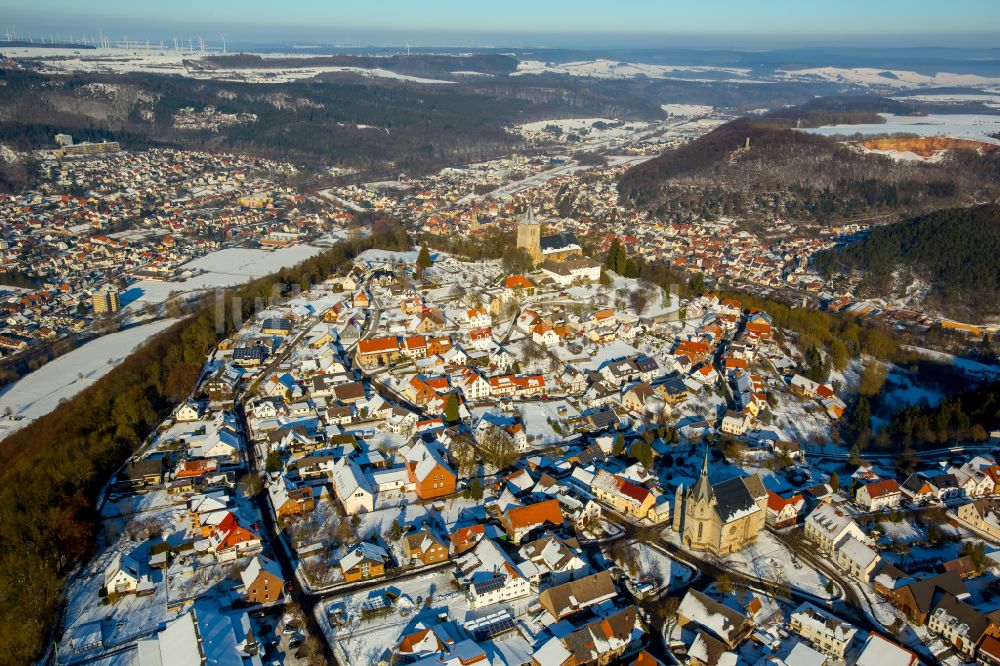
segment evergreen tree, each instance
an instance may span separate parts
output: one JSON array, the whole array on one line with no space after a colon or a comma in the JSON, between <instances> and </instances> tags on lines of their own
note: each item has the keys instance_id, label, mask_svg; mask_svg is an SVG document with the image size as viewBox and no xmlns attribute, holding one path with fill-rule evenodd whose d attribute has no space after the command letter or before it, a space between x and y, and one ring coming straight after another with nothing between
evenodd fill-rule
<instances>
[{"instance_id":1,"label":"evergreen tree","mask_svg":"<svg viewBox=\"0 0 1000 666\"><path fill-rule=\"evenodd\" d=\"M625 446L624 434L619 433L616 439L612 452L613 455L620 455L624 452Z\"/></svg>"},{"instance_id":2,"label":"evergreen tree","mask_svg":"<svg viewBox=\"0 0 1000 666\"><path fill-rule=\"evenodd\" d=\"M421 248L416 261L417 271L420 277L423 277L427 269L431 267L433 263L429 250L425 243Z\"/></svg>"},{"instance_id":3,"label":"evergreen tree","mask_svg":"<svg viewBox=\"0 0 1000 666\"><path fill-rule=\"evenodd\" d=\"M281 462L280 457L277 451L273 450L266 455L265 468L268 473L273 473L281 471Z\"/></svg>"},{"instance_id":4,"label":"evergreen tree","mask_svg":"<svg viewBox=\"0 0 1000 666\"><path fill-rule=\"evenodd\" d=\"M459 403L457 395L454 393L450 393L446 401L444 415L445 420L450 423L458 422L459 418Z\"/></svg>"},{"instance_id":5,"label":"evergreen tree","mask_svg":"<svg viewBox=\"0 0 1000 666\"><path fill-rule=\"evenodd\" d=\"M871 419L871 410L869 402L866 396L860 395L855 405L852 422L853 427L859 432L870 429Z\"/></svg>"}]
</instances>

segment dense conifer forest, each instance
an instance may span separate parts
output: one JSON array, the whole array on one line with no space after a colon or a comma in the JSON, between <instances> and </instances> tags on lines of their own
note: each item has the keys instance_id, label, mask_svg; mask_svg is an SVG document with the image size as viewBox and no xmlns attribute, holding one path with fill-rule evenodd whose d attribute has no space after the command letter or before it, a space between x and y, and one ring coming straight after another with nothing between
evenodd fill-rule
<instances>
[{"instance_id":1,"label":"dense conifer forest","mask_svg":"<svg viewBox=\"0 0 1000 666\"><path fill-rule=\"evenodd\" d=\"M889 293L898 288L905 288L907 284L896 284L910 276L927 282L930 290L924 302L954 317L992 317L1000 314L1000 209L994 204L942 210L902 222L875 228L861 241L819 254L815 265L826 274L859 271L863 273L861 292Z\"/></svg>"}]
</instances>

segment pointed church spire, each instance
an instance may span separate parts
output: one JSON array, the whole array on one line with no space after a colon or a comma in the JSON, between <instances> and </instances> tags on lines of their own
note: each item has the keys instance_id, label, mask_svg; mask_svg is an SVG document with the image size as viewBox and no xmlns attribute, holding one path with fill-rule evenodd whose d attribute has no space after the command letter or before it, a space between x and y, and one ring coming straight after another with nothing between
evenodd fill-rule
<instances>
[{"instance_id":1,"label":"pointed church spire","mask_svg":"<svg viewBox=\"0 0 1000 666\"><path fill-rule=\"evenodd\" d=\"M692 497L696 502L709 501L714 497L714 493L709 478L708 450L706 449L703 465L700 477L692 490Z\"/></svg>"},{"instance_id":2,"label":"pointed church spire","mask_svg":"<svg viewBox=\"0 0 1000 666\"><path fill-rule=\"evenodd\" d=\"M528 225L536 224L537 222L534 215L533 208L531 204L529 204L521 220L521 224Z\"/></svg>"}]
</instances>

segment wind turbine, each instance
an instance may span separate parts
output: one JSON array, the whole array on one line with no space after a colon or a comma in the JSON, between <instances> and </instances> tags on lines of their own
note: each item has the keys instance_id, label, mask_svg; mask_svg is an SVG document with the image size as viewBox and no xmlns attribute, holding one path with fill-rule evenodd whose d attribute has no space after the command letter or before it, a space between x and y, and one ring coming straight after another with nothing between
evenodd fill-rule
<instances>
[{"instance_id":1,"label":"wind turbine","mask_svg":"<svg viewBox=\"0 0 1000 666\"><path fill-rule=\"evenodd\" d=\"M406 51L408 58L410 55L410 46L408 40L406 42Z\"/></svg>"},{"instance_id":2,"label":"wind turbine","mask_svg":"<svg viewBox=\"0 0 1000 666\"><path fill-rule=\"evenodd\" d=\"M219 32L220 37L222 40L223 50L223 54L227 54L226 40L224 34L220 33Z\"/></svg>"}]
</instances>

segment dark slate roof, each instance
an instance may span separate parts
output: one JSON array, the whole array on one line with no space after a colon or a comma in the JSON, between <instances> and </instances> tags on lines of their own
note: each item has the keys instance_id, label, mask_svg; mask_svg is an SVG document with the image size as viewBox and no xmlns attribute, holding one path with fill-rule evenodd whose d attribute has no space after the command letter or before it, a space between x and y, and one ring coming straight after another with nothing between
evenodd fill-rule
<instances>
[{"instance_id":1,"label":"dark slate roof","mask_svg":"<svg viewBox=\"0 0 1000 666\"><path fill-rule=\"evenodd\" d=\"M926 482L924 478L917 473L911 473L904 482L901 487L902 489L911 491L912 492L918 492Z\"/></svg>"},{"instance_id":2,"label":"dark slate roof","mask_svg":"<svg viewBox=\"0 0 1000 666\"><path fill-rule=\"evenodd\" d=\"M662 385L663 389L670 395L679 395L689 390L687 386L680 377L673 377L663 382Z\"/></svg>"},{"instance_id":3,"label":"dark slate roof","mask_svg":"<svg viewBox=\"0 0 1000 666\"><path fill-rule=\"evenodd\" d=\"M724 523L728 522L741 512L748 512L758 507L753 496L745 483L743 478L737 477L721 483L714 485L712 489L717 501L716 511Z\"/></svg>"},{"instance_id":4,"label":"dark slate roof","mask_svg":"<svg viewBox=\"0 0 1000 666\"><path fill-rule=\"evenodd\" d=\"M126 468L126 476L130 479L137 479L142 478L147 475L162 474L163 472L164 462L162 458L144 458L139 460L133 460L129 462Z\"/></svg>"},{"instance_id":5,"label":"dark slate roof","mask_svg":"<svg viewBox=\"0 0 1000 666\"><path fill-rule=\"evenodd\" d=\"M946 473L935 476L930 479L929 480L931 484L940 489L958 489L958 484L957 477L953 474Z\"/></svg>"},{"instance_id":6,"label":"dark slate roof","mask_svg":"<svg viewBox=\"0 0 1000 666\"><path fill-rule=\"evenodd\" d=\"M640 371L645 372L651 372L656 371L659 367L657 362L653 359L645 355L639 355L634 358L633 361Z\"/></svg>"},{"instance_id":7,"label":"dark slate roof","mask_svg":"<svg viewBox=\"0 0 1000 666\"><path fill-rule=\"evenodd\" d=\"M976 642L986 631L991 621L984 615L972 607L958 599L952 593L944 593L936 605L934 611L939 608L969 627L969 637Z\"/></svg>"},{"instance_id":8,"label":"dark slate roof","mask_svg":"<svg viewBox=\"0 0 1000 666\"><path fill-rule=\"evenodd\" d=\"M605 429L619 424L619 419L613 410L609 408L590 410L585 413L585 419L596 429Z\"/></svg>"},{"instance_id":9,"label":"dark slate roof","mask_svg":"<svg viewBox=\"0 0 1000 666\"><path fill-rule=\"evenodd\" d=\"M540 247L543 252L547 251L551 252L569 248L573 246L581 247L573 233L566 232L556 234L540 238Z\"/></svg>"},{"instance_id":10,"label":"dark slate roof","mask_svg":"<svg viewBox=\"0 0 1000 666\"><path fill-rule=\"evenodd\" d=\"M912 583L908 586L912 594L918 610L923 613L929 612L933 609L935 598L939 598L938 592L943 593L949 593L956 596L967 594L968 590L958 573L953 571L940 574L936 576Z\"/></svg>"}]
</instances>

